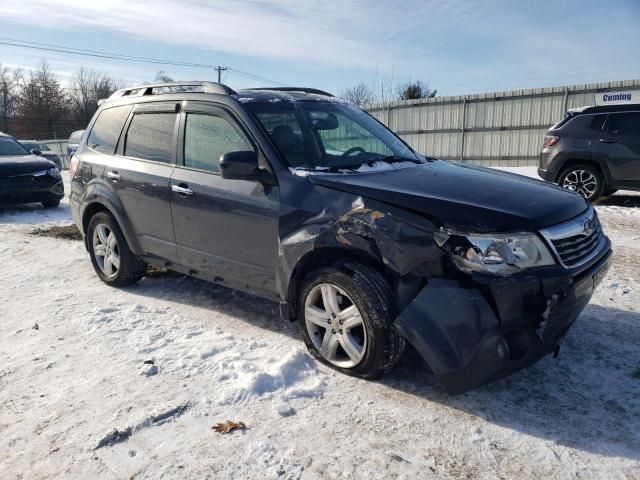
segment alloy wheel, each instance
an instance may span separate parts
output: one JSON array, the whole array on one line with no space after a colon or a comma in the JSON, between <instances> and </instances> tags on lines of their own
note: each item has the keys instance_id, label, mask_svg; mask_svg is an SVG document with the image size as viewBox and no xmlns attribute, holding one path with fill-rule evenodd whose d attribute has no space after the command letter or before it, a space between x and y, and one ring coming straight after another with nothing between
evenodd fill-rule
<instances>
[{"instance_id":1,"label":"alloy wheel","mask_svg":"<svg viewBox=\"0 0 640 480\"><path fill-rule=\"evenodd\" d=\"M110 279L117 275L120 268L120 254L116 237L113 231L106 224L97 224L94 230L92 241L94 255L98 266L104 275Z\"/></svg>"},{"instance_id":2,"label":"alloy wheel","mask_svg":"<svg viewBox=\"0 0 640 480\"><path fill-rule=\"evenodd\" d=\"M366 326L359 310L351 298L341 289L335 285L327 283L323 283L314 287L307 295L304 312L307 331L316 349L324 359L341 368L352 368L359 364L363 358L367 347L367 335Z\"/></svg>"},{"instance_id":3,"label":"alloy wheel","mask_svg":"<svg viewBox=\"0 0 640 480\"><path fill-rule=\"evenodd\" d=\"M572 171L567 174L563 181L563 187L580 194L586 198L591 198L597 190L598 186L596 177L590 171L578 169Z\"/></svg>"}]
</instances>

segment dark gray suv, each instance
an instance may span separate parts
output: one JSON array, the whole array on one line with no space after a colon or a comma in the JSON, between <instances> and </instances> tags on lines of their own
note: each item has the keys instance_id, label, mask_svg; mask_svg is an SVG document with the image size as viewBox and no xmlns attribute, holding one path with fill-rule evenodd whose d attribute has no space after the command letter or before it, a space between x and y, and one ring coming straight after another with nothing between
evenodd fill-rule
<instances>
[{"instance_id":1,"label":"dark gray suv","mask_svg":"<svg viewBox=\"0 0 640 480\"><path fill-rule=\"evenodd\" d=\"M546 136L540 158L538 173L541 178L577 192L592 202L603 196L611 195L619 189L640 190L640 105L617 105L613 106L591 106L570 110L562 121L552 127Z\"/></svg>"},{"instance_id":2,"label":"dark gray suv","mask_svg":"<svg viewBox=\"0 0 640 480\"><path fill-rule=\"evenodd\" d=\"M369 114L324 92L310 89L233 90L223 85L205 82L190 84L152 85L118 91L98 109L72 160L70 205L98 277L111 286L131 285L142 277L149 263L254 294L279 303L282 318L299 322L302 337L314 358L344 373L374 379L395 366L407 341L414 346L449 392L458 393L514 372L559 349L559 343L587 303L612 262L611 243L601 229L595 210L580 195L541 181L487 169L451 163L421 156Z\"/></svg>"}]
</instances>

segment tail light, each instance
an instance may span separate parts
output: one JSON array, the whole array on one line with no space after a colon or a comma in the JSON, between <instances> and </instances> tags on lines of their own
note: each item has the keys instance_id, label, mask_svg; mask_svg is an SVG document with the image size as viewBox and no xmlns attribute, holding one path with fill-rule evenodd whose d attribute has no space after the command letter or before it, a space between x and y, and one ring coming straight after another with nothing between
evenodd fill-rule
<instances>
[{"instance_id":1,"label":"tail light","mask_svg":"<svg viewBox=\"0 0 640 480\"><path fill-rule=\"evenodd\" d=\"M549 147L554 145L559 141L561 137L556 135L545 135L544 140L543 147Z\"/></svg>"},{"instance_id":2,"label":"tail light","mask_svg":"<svg viewBox=\"0 0 640 480\"><path fill-rule=\"evenodd\" d=\"M73 179L76 175L79 163L79 160L75 155L71 157L69 169L70 174L70 178Z\"/></svg>"}]
</instances>

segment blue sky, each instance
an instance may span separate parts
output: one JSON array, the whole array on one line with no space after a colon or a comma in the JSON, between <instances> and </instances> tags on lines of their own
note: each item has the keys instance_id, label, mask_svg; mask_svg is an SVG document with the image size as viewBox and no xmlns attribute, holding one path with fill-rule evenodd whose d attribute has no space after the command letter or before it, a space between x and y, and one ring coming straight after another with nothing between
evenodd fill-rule
<instances>
[{"instance_id":1,"label":"blue sky","mask_svg":"<svg viewBox=\"0 0 640 480\"><path fill-rule=\"evenodd\" d=\"M421 79L444 95L623 79L640 78L640 0L590 1L424 0L388 1L338 0L327 2L300 0L1 0L0 5L0 37L139 56L228 66L292 85L305 85L337 92L360 81ZM211 70L97 59L0 45L0 62L11 67L34 68L44 57L65 82L82 65L106 72L131 84L152 79L160 68L176 79L215 79L215 73ZM223 80L234 88L265 85L229 72Z\"/></svg>"}]
</instances>

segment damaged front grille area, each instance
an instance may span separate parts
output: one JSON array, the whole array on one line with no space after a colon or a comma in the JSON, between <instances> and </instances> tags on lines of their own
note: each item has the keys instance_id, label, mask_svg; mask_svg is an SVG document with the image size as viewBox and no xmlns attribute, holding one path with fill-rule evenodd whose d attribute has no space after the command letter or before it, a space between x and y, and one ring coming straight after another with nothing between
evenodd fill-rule
<instances>
[{"instance_id":1,"label":"damaged front grille area","mask_svg":"<svg viewBox=\"0 0 640 480\"><path fill-rule=\"evenodd\" d=\"M579 266L589 261L599 252L601 243L605 237L596 213L592 206L587 213L576 218L568 222L541 230L542 235L547 239L558 259L564 267L571 268Z\"/></svg>"},{"instance_id":2,"label":"damaged front grille area","mask_svg":"<svg viewBox=\"0 0 640 480\"><path fill-rule=\"evenodd\" d=\"M557 253L564 264L568 266L574 266L580 264L594 252L597 248L600 240L603 234L599 222L597 224L590 235L576 235L563 239L551 241Z\"/></svg>"}]
</instances>

